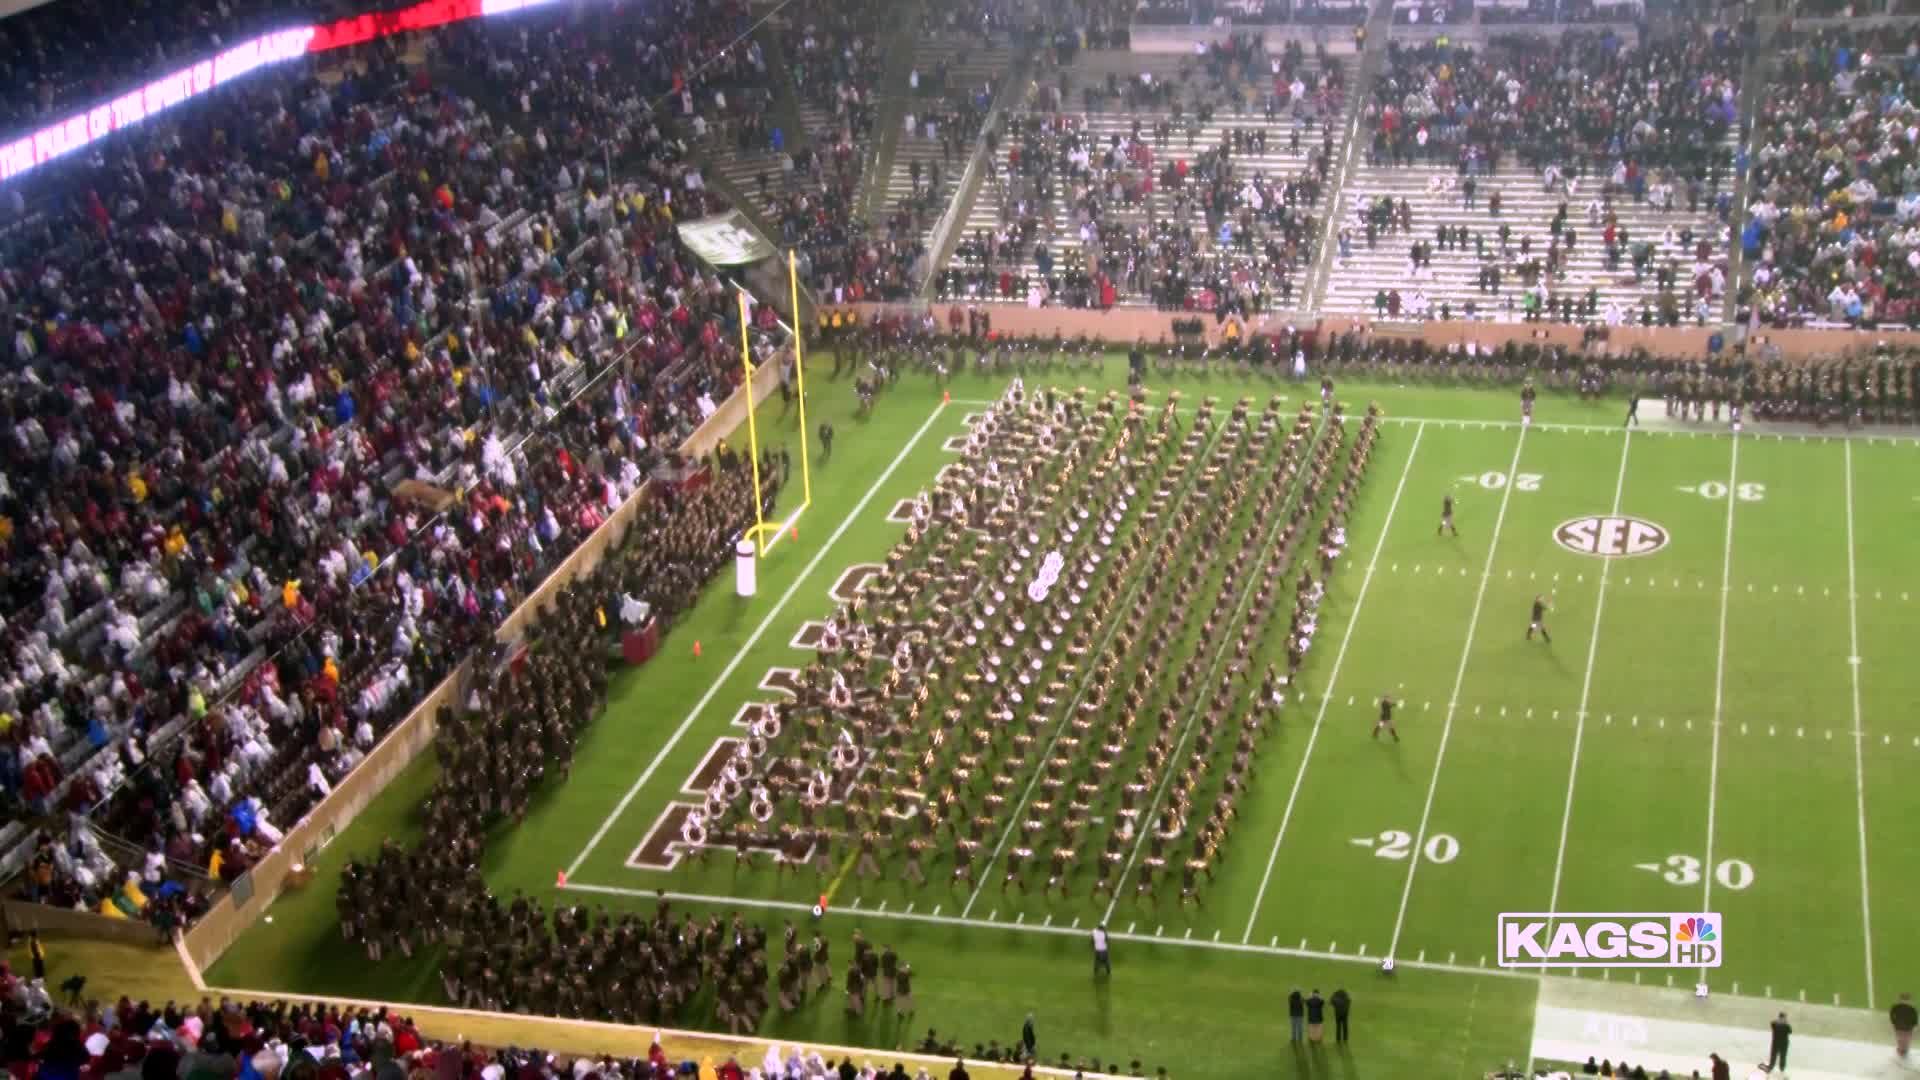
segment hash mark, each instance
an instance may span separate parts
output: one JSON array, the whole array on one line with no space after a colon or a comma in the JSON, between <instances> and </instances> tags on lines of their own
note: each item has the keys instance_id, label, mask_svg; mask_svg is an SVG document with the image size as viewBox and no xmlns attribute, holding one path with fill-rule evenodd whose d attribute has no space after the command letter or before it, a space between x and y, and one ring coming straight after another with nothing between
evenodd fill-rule
<instances>
[{"instance_id":1,"label":"hash mark","mask_svg":"<svg viewBox=\"0 0 1920 1080\"><path fill-rule=\"evenodd\" d=\"M1271 938L1270 943L1270 948L1277 948L1277 934Z\"/></svg>"},{"instance_id":2,"label":"hash mark","mask_svg":"<svg viewBox=\"0 0 1920 1080\"><path fill-rule=\"evenodd\" d=\"M1304 950L1308 948L1308 939L1304 936L1300 941L1299 949Z\"/></svg>"},{"instance_id":3,"label":"hash mark","mask_svg":"<svg viewBox=\"0 0 1920 1080\"><path fill-rule=\"evenodd\" d=\"M1450 965L1454 964L1457 953L1451 952L1448 955L1448 964Z\"/></svg>"},{"instance_id":4,"label":"hash mark","mask_svg":"<svg viewBox=\"0 0 1920 1080\"><path fill-rule=\"evenodd\" d=\"M1130 922L1127 929L1127 933L1132 934L1136 928L1137 922Z\"/></svg>"},{"instance_id":5,"label":"hash mark","mask_svg":"<svg viewBox=\"0 0 1920 1080\"><path fill-rule=\"evenodd\" d=\"M936 904L932 911L932 916L938 916L940 913L942 905Z\"/></svg>"}]
</instances>

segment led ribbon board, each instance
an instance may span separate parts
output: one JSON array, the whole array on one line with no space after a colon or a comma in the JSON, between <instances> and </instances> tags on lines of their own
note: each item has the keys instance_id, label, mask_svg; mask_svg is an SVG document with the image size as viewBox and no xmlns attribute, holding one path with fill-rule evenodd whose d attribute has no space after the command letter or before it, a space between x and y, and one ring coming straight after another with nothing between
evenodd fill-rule
<instances>
[{"instance_id":1,"label":"led ribbon board","mask_svg":"<svg viewBox=\"0 0 1920 1080\"><path fill-rule=\"evenodd\" d=\"M291 27L257 37L0 145L0 183L10 181L50 161L60 158L261 68L300 57L471 18L507 14L553 2L549 0L430 0L399 11L363 14L320 26Z\"/></svg>"}]
</instances>

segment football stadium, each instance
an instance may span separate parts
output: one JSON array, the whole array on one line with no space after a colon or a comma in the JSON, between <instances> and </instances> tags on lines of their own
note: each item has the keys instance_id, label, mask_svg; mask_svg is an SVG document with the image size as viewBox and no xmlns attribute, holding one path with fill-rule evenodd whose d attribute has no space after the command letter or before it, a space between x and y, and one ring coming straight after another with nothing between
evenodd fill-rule
<instances>
[{"instance_id":1,"label":"football stadium","mask_svg":"<svg viewBox=\"0 0 1920 1080\"><path fill-rule=\"evenodd\" d=\"M11 314L0 525L7 553L0 842L8 952L0 983L6 1064L19 1080L1076 1077L1899 1077L1915 1071L1915 796L1920 485L1916 120L1920 11L1904 1L1733 4L1712 0L607 0L136 4L48 0L0 16L0 303Z\"/></svg>"}]
</instances>

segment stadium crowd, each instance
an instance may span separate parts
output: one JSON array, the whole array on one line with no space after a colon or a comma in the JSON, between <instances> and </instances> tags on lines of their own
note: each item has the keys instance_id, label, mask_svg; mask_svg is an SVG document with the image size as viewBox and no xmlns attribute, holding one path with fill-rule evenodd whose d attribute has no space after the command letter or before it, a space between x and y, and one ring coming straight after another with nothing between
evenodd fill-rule
<instances>
[{"instance_id":1,"label":"stadium crowd","mask_svg":"<svg viewBox=\"0 0 1920 1080\"><path fill-rule=\"evenodd\" d=\"M1684 319L1711 318L1728 282L1724 246L1698 216L1727 223L1733 203L1734 154L1727 141L1738 117L1738 85L1745 36L1720 27L1633 44L1609 31L1569 31L1554 39L1528 35L1494 37L1483 49L1452 45L1444 38L1414 45L1389 42L1386 63L1364 113L1370 169L1436 166L1418 222L1406 198L1377 197L1357 211L1340 238L1344 260L1362 232L1369 250L1384 236L1409 244L1408 279L1430 281L1434 260L1476 268L1478 293L1464 307L1494 306L1504 283L1515 283L1525 317L1597 321L1602 313L1598 285L1630 269L1634 285L1651 276L1658 282L1658 303L1640 302L1642 322L1673 325ZM1392 283L1383 283L1374 305L1380 315L1450 318L1445 306L1422 302L1419 287L1406 305ZM1580 250L1605 252L1599 276L1570 277ZM1632 319L1637 312L1609 301L1606 319L1614 324ZM1484 215L1485 229L1458 221L1468 212ZM1541 195L1516 198L1503 185L1526 192L1537 182ZM1521 167L1520 180L1501 179L1503 168Z\"/></svg>"},{"instance_id":2,"label":"stadium crowd","mask_svg":"<svg viewBox=\"0 0 1920 1080\"><path fill-rule=\"evenodd\" d=\"M14 807L39 815L69 811L71 828L43 831L25 886L37 898L168 921L192 915L191 867L231 879L316 800L578 542L658 468L738 380L736 307L727 288L692 265L673 225L718 208L687 159L681 133L694 101L752 70L702 67L743 23L744 5L687 1L664 11L622 6L451 27L424 40L425 59L374 46L327 79L305 63L260 72L208 102L154 119L64 169L61 192L0 238L0 289L13 334L0 400L7 622L0 672L0 785ZM147 851L126 879L80 814Z\"/></svg>"},{"instance_id":3,"label":"stadium crowd","mask_svg":"<svg viewBox=\"0 0 1920 1080\"><path fill-rule=\"evenodd\" d=\"M105 1080L172 1080L176 1077L236 1077L240 1080L399 1080L406 1077L432 1077L436 1080L670 1080L677 1077L723 1080L931 1080L933 1073L922 1067L910 1073L903 1064L855 1064L844 1055L837 1062L819 1052L773 1045L743 1064L739 1056L703 1054L699 1059L673 1057L657 1034L644 1057L561 1055L540 1048L494 1047L432 1039L408 1016L385 1009L351 1008L304 1003L203 998L200 1002L93 1001L57 1009L44 987L0 968L0 1053L17 1069L31 1075Z\"/></svg>"},{"instance_id":4,"label":"stadium crowd","mask_svg":"<svg viewBox=\"0 0 1920 1080\"><path fill-rule=\"evenodd\" d=\"M1740 239L1753 267L1750 291L1742 298L1751 318L1770 325L1912 326L1920 323L1920 155L1912 132L1920 116L1914 102L1914 80L1920 64L1913 27L1889 26L1876 29L1837 29L1796 36L1780 53L1757 117L1749 215Z\"/></svg>"},{"instance_id":5,"label":"stadium crowd","mask_svg":"<svg viewBox=\"0 0 1920 1080\"><path fill-rule=\"evenodd\" d=\"M1080 84L1070 68L1030 91L1026 110L1011 119L1006 140L990 139L994 167L1006 170L989 195L999 201L999 227L963 238L939 285L944 297L1045 302L1105 309L1128 297L1146 298L1159 309L1251 313L1293 303L1296 276L1312 261L1319 230L1315 209L1330 178L1335 150L1330 122L1343 93L1340 68L1319 55L1310 69L1306 52L1296 41L1269 55L1260 37L1238 35L1210 47L1180 80L1122 80L1114 73ZM1271 174L1243 159L1282 149L1299 152L1317 117L1320 138L1307 137L1304 166L1291 175ZM1091 119L1106 109L1137 112L1126 134L1096 131ZM1230 115L1243 118L1243 126L1224 127L1200 144L1201 130ZM1274 125L1284 113L1305 124ZM1085 108L1073 112L1076 95Z\"/></svg>"}]
</instances>

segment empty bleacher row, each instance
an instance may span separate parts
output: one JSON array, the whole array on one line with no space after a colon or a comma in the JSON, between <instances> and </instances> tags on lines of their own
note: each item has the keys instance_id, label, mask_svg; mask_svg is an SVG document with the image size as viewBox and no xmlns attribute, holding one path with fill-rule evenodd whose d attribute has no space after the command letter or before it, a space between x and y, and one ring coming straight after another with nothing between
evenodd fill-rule
<instances>
[{"instance_id":1,"label":"empty bleacher row","mask_svg":"<svg viewBox=\"0 0 1920 1080\"><path fill-rule=\"evenodd\" d=\"M968 211L961 239L937 286L944 296L1094 306L1123 305L1215 310L1237 303L1251 310L1298 304L1319 235L1320 196L1342 148L1337 124L1351 71L1334 57L1294 45L1270 56L1255 38L1241 37L1202 56L1102 51L1078 53L1035 79L995 153L992 172Z\"/></svg>"}]
</instances>

